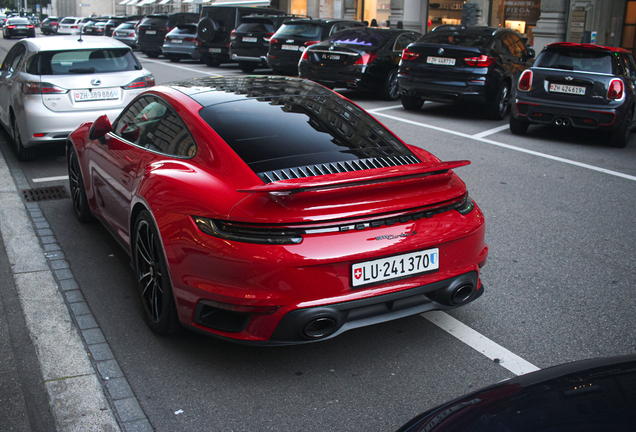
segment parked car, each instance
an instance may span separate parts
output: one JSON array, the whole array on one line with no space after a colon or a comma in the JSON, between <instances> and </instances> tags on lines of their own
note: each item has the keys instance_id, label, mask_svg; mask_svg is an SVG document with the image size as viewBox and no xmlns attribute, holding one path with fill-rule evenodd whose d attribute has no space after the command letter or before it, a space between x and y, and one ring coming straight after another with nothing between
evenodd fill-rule
<instances>
[{"instance_id":1,"label":"parked car","mask_svg":"<svg viewBox=\"0 0 636 432\"><path fill-rule=\"evenodd\" d=\"M105 36L111 37L115 28L124 23L133 21L138 22L143 19L145 15L132 15L130 16L119 16L111 17L107 22L105 28Z\"/></svg>"},{"instance_id":2,"label":"parked car","mask_svg":"<svg viewBox=\"0 0 636 432\"><path fill-rule=\"evenodd\" d=\"M41 23L40 28L41 32L45 35L56 34L57 32L57 28L59 20L59 18L55 17L46 17Z\"/></svg>"},{"instance_id":3,"label":"parked car","mask_svg":"<svg viewBox=\"0 0 636 432\"><path fill-rule=\"evenodd\" d=\"M37 146L65 140L68 135L82 122L106 114L113 120L121 111L141 90L154 84L154 76L142 67L129 47L111 38L85 36L81 43L76 36L61 36L52 38L35 38L18 41L8 52L0 69L0 121L14 141L17 155L21 161L35 158Z\"/></svg>"},{"instance_id":4,"label":"parked car","mask_svg":"<svg viewBox=\"0 0 636 432\"><path fill-rule=\"evenodd\" d=\"M169 32L179 24L196 23L198 19L198 14L192 13L174 13L172 14L156 14L148 15L141 20L137 28L137 42L140 50L147 56L151 58L155 58L162 54L162 48L165 37Z\"/></svg>"},{"instance_id":5,"label":"parked car","mask_svg":"<svg viewBox=\"0 0 636 432\"><path fill-rule=\"evenodd\" d=\"M272 9L241 6L217 6L214 5L202 7L197 29L198 38L204 43L203 60L208 66L217 66L222 63L230 61L229 49L231 33L239 24L242 18L248 15L255 14L280 15L285 15L285 12Z\"/></svg>"},{"instance_id":6,"label":"parked car","mask_svg":"<svg viewBox=\"0 0 636 432\"><path fill-rule=\"evenodd\" d=\"M622 432L634 429L635 421L636 394L633 390L633 384L636 380L636 354L612 357L582 360L548 368L509 379L461 397L429 410L416 417L400 428L397 432L435 432L498 431L515 432L548 431L573 432L590 431Z\"/></svg>"},{"instance_id":7,"label":"parked car","mask_svg":"<svg viewBox=\"0 0 636 432\"><path fill-rule=\"evenodd\" d=\"M164 56L172 62L178 62L183 59L201 60L201 54L204 48L202 42L197 39L197 24L180 24L172 30L166 36L162 49Z\"/></svg>"},{"instance_id":8,"label":"parked car","mask_svg":"<svg viewBox=\"0 0 636 432\"><path fill-rule=\"evenodd\" d=\"M267 58L268 65L272 68L275 73L285 73L294 75L298 75L298 64L303 51L308 47L315 44L340 31L353 27L362 27L366 26L362 22L350 20L332 19L317 19L307 18L305 19L295 19L285 22L275 33L271 38L269 44Z\"/></svg>"},{"instance_id":9,"label":"parked car","mask_svg":"<svg viewBox=\"0 0 636 432\"><path fill-rule=\"evenodd\" d=\"M22 37L35 37L35 28L33 24L26 18L20 17L12 17L7 20L3 29L3 38Z\"/></svg>"},{"instance_id":10,"label":"parked car","mask_svg":"<svg viewBox=\"0 0 636 432\"><path fill-rule=\"evenodd\" d=\"M57 34L64 35L79 34L79 25L82 19L78 17L65 17L60 20L58 24Z\"/></svg>"},{"instance_id":11,"label":"parked car","mask_svg":"<svg viewBox=\"0 0 636 432\"><path fill-rule=\"evenodd\" d=\"M237 61L240 69L244 72L249 73L253 71L258 67L268 67L267 62L267 55L270 39L278 28L287 20L294 18L294 16L284 15L264 15L252 14L242 18L237 28L232 30L230 38L231 41L229 50L231 60Z\"/></svg>"},{"instance_id":12,"label":"parked car","mask_svg":"<svg viewBox=\"0 0 636 432\"><path fill-rule=\"evenodd\" d=\"M135 28L138 22L139 21L132 21L128 22L125 22L116 27L112 33L111 37L119 41L124 43L134 49L138 48L137 47L136 38L136 32Z\"/></svg>"},{"instance_id":13,"label":"parked car","mask_svg":"<svg viewBox=\"0 0 636 432\"><path fill-rule=\"evenodd\" d=\"M355 27L340 32L317 44L312 45L303 52L299 64L299 76L313 80L331 88L342 87L352 89L377 92L383 99L394 100L399 98L398 77L398 66L402 52L407 46L419 38L421 34L409 30L365 27Z\"/></svg>"},{"instance_id":14,"label":"parked car","mask_svg":"<svg viewBox=\"0 0 636 432\"><path fill-rule=\"evenodd\" d=\"M108 20L109 19L94 19L90 21L83 24L82 29L82 34L88 35L99 36L105 36L105 26Z\"/></svg>"},{"instance_id":15,"label":"parked car","mask_svg":"<svg viewBox=\"0 0 636 432\"><path fill-rule=\"evenodd\" d=\"M267 345L298 344L328 339L348 330L436 309L453 309L477 299L484 290L478 274L487 257L484 217L453 170L470 161L443 162L425 150L405 144L361 108L336 93L310 81L291 77L230 76L191 79L162 85L139 95L112 124L105 115L82 125L69 136L67 155L73 209L81 222L97 216L130 252L145 316L152 330L163 334L177 331L180 322L186 327L236 342Z\"/></svg>"},{"instance_id":16,"label":"parked car","mask_svg":"<svg viewBox=\"0 0 636 432\"><path fill-rule=\"evenodd\" d=\"M493 119L503 119L509 110L511 88L523 71L532 65L535 51L528 47L517 33L509 29L480 26L461 26L443 25L437 27L405 50L400 64L399 81L402 105L409 110L420 110L425 100L449 103L459 102L483 105L488 116Z\"/></svg>"},{"instance_id":17,"label":"parked car","mask_svg":"<svg viewBox=\"0 0 636 432\"><path fill-rule=\"evenodd\" d=\"M627 145L634 119L636 99L634 87L636 83L636 63L631 51L619 48L596 45L560 42L547 45L539 55L533 67L524 71L518 82L513 96L514 106L510 119L510 131L515 134L525 134L530 124L604 131L611 146L622 148Z\"/></svg>"}]
</instances>

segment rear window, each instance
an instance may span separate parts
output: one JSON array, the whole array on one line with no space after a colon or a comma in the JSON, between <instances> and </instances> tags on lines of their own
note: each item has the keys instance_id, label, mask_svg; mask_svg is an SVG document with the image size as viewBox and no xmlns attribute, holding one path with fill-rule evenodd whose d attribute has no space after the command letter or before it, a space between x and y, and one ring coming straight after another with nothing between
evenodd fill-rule
<instances>
[{"instance_id":1,"label":"rear window","mask_svg":"<svg viewBox=\"0 0 636 432\"><path fill-rule=\"evenodd\" d=\"M118 48L114 49L77 50L65 51L43 51L33 57L27 67L27 72L31 74L40 75L62 75L83 74L117 72L140 70L142 69L130 49L124 48Z\"/></svg>"},{"instance_id":2,"label":"rear window","mask_svg":"<svg viewBox=\"0 0 636 432\"><path fill-rule=\"evenodd\" d=\"M310 38L319 38L321 34L322 27L318 25L307 23L294 23L290 24L283 24L276 33L277 37L290 37L294 36Z\"/></svg>"},{"instance_id":3,"label":"rear window","mask_svg":"<svg viewBox=\"0 0 636 432\"><path fill-rule=\"evenodd\" d=\"M257 20L251 19L248 21L244 21L237 27L236 32L243 32L247 33L252 32L262 32L273 33L275 30L275 26L271 20Z\"/></svg>"},{"instance_id":4,"label":"rear window","mask_svg":"<svg viewBox=\"0 0 636 432\"><path fill-rule=\"evenodd\" d=\"M389 39L390 34L386 32L380 32L365 30L344 30L328 38L329 41L337 42L337 43L354 45L375 46L379 46L385 43Z\"/></svg>"},{"instance_id":5,"label":"rear window","mask_svg":"<svg viewBox=\"0 0 636 432\"><path fill-rule=\"evenodd\" d=\"M450 31L435 31L427 33L416 42L421 43L440 44L470 46L484 46L492 37L478 34L472 34L464 32Z\"/></svg>"},{"instance_id":6,"label":"rear window","mask_svg":"<svg viewBox=\"0 0 636 432\"><path fill-rule=\"evenodd\" d=\"M197 26L192 24L180 24L169 33L174 34L196 34L197 32Z\"/></svg>"},{"instance_id":7,"label":"rear window","mask_svg":"<svg viewBox=\"0 0 636 432\"><path fill-rule=\"evenodd\" d=\"M612 55L607 52L592 50L551 49L542 52L534 66L537 67L560 69L574 71L579 71L612 74L613 68Z\"/></svg>"},{"instance_id":8,"label":"rear window","mask_svg":"<svg viewBox=\"0 0 636 432\"><path fill-rule=\"evenodd\" d=\"M76 21L76 19L74 18L64 18L61 22L61 24L74 24Z\"/></svg>"},{"instance_id":9,"label":"rear window","mask_svg":"<svg viewBox=\"0 0 636 432\"><path fill-rule=\"evenodd\" d=\"M155 17L149 16L144 18L140 24L142 26L168 26L169 21L169 17L167 16L163 16Z\"/></svg>"},{"instance_id":10,"label":"rear window","mask_svg":"<svg viewBox=\"0 0 636 432\"><path fill-rule=\"evenodd\" d=\"M300 98L294 97L256 98L208 106L200 111L201 116L256 174L276 170L373 158L407 157L413 159L413 154L383 126L355 105L341 99L331 99L324 96Z\"/></svg>"},{"instance_id":11,"label":"rear window","mask_svg":"<svg viewBox=\"0 0 636 432\"><path fill-rule=\"evenodd\" d=\"M31 24L31 23L28 19L24 18L12 18L8 20L8 24L14 25L15 24Z\"/></svg>"}]
</instances>

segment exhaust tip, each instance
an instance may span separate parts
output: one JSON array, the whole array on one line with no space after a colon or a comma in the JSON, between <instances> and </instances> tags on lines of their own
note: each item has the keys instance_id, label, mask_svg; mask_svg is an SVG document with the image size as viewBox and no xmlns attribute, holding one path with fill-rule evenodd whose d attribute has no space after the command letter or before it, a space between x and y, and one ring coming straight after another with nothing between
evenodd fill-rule
<instances>
[{"instance_id":1,"label":"exhaust tip","mask_svg":"<svg viewBox=\"0 0 636 432\"><path fill-rule=\"evenodd\" d=\"M335 319L331 317L320 317L312 320L307 323L304 327L302 331L305 336L309 338L314 339L323 338L333 333L336 329L337 323Z\"/></svg>"},{"instance_id":2,"label":"exhaust tip","mask_svg":"<svg viewBox=\"0 0 636 432\"><path fill-rule=\"evenodd\" d=\"M559 118L555 120L555 125L557 126L561 126L563 124L563 120Z\"/></svg>"},{"instance_id":3,"label":"exhaust tip","mask_svg":"<svg viewBox=\"0 0 636 432\"><path fill-rule=\"evenodd\" d=\"M565 127L569 126L570 122L569 119L564 119L563 122L563 126L567 126Z\"/></svg>"},{"instance_id":4,"label":"exhaust tip","mask_svg":"<svg viewBox=\"0 0 636 432\"><path fill-rule=\"evenodd\" d=\"M470 298L474 292L474 286L471 284L463 284L453 291L450 297L450 303L453 305L460 305L467 302Z\"/></svg>"}]
</instances>

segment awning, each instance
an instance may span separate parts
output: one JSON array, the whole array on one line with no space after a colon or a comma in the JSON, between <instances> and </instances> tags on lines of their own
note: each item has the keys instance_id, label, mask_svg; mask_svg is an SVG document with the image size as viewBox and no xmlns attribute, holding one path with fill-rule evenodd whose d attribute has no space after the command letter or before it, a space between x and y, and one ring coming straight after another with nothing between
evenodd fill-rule
<instances>
[{"instance_id":1,"label":"awning","mask_svg":"<svg viewBox=\"0 0 636 432\"><path fill-rule=\"evenodd\" d=\"M140 0L131 0L130 2L125 5L127 6L133 6Z\"/></svg>"},{"instance_id":2,"label":"awning","mask_svg":"<svg viewBox=\"0 0 636 432\"><path fill-rule=\"evenodd\" d=\"M131 1L132 0L125 0L121 2L120 1L119 5L125 5Z\"/></svg>"},{"instance_id":3,"label":"awning","mask_svg":"<svg viewBox=\"0 0 636 432\"><path fill-rule=\"evenodd\" d=\"M141 0L143 1L136 5L138 6L147 5L154 3L157 0Z\"/></svg>"},{"instance_id":4,"label":"awning","mask_svg":"<svg viewBox=\"0 0 636 432\"><path fill-rule=\"evenodd\" d=\"M170 2L171 1L173 0L162 0L157 4L162 5L164 5Z\"/></svg>"},{"instance_id":5,"label":"awning","mask_svg":"<svg viewBox=\"0 0 636 432\"><path fill-rule=\"evenodd\" d=\"M251 6L266 7L270 6L270 0L216 0L212 5L245 6Z\"/></svg>"}]
</instances>

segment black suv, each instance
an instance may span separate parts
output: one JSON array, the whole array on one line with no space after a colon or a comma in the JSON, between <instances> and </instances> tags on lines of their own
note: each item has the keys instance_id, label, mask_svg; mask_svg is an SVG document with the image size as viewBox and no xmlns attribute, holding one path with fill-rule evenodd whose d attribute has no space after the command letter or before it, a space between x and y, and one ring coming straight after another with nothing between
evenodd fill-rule
<instances>
[{"instance_id":1,"label":"black suv","mask_svg":"<svg viewBox=\"0 0 636 432\"><path fill-rule=\"evenodd\" d=\"M199 16L195 13L175 13L173 14L155 14L147 15L139 24L137 29L139 49L150 58L155 58L161 55L165 36L174 28L179 24L196 23Z\"/></svg>"},{"instance_id":2,"label":"black suv","mask_svg":"<svg viewBox=\"0 0 636 432\"><path fill-rule=\"evenodd\" d=\"M364 23L358 21L337 19L316 19L308 18L306 19L295 19L284 23L271 38L269 44L269 50L267 56L268 65L272 68L275 73L285 73L297 75L298 71L298 64L303 51L308 47L319 42L336 33L342 30L354 27L365 27Z\"/></svg>"},{"instance_id":3,"label":"black suv","mask_svg":"<svg viewBox=\"0 0 636 432\"><path fill-rule=\"evenodd\" d=\"M132 15L130 16L121 16L111 17L107 22L105 28L105 36L111 37L114 29L124 22L134 21L138 21L145 17L142 15Z\"/></svg>"},{"instance_id":4,"label":"black suv","mask_svg":"<svg viewBox=\"0 0 636 432\"><path fill-rule=\"evenodd\" d=\"M230 62L229 49L231 33L239 24L242 18L248 15L258 14L267 15L286 15L285 12L272 9L240 6L213 6L206 6L201 9L201 15L197 30L197 34L200 41L203 42L204 50L202 54L202 61L209 66L217 66L223 62Z\"/></svg>"},{"instance_id":5,"label":"black suv","mask_svg":"<svg viewBox=\"0 0 636 432\"><path fill-rule=\"evenodd\" d=\"M269 48L270 39L281 25L287 20L293 19L296 16L280 15L250 15L242 18L238 27L231 32L230 56L231 60L237 61L240 69L244 72L249 73L259 66L263 66L267 67L267 55Z\"/></svg>"}]
</instances>

